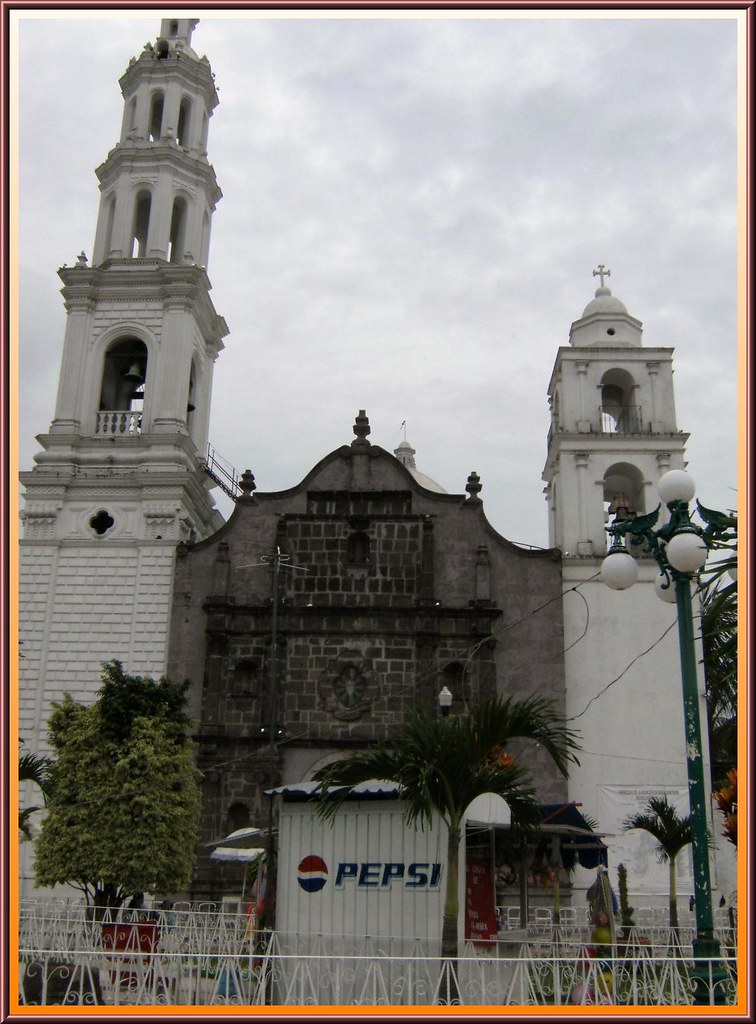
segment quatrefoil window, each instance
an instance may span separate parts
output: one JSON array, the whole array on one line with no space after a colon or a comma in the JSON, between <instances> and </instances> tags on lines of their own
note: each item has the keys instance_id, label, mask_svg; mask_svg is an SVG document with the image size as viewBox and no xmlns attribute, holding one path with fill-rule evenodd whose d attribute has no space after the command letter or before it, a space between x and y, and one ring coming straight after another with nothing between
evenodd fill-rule
<instances>
[{"instance_id":1,"label":"quatrefoil window","mask_svg":"<svg viewBox=\"0 0 756 1024\"><path fill-rule=\"evenodd\" d=\"M89 523L90 528L99 536L106 534L113 526L115 522L114 518L104 509L100 509L95 515L90 518Z\"/></svg>"}]
</instances>

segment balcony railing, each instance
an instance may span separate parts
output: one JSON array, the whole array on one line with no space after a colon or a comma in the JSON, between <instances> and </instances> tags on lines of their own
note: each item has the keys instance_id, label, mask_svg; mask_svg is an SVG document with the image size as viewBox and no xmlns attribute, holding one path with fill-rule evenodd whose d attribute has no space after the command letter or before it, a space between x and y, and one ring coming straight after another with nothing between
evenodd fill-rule
<instances>
[{"instance_id":1,"label":"balcony railing","mask_svg":"<svg viewBox=\"0 0 756 1024\"><path fill-rule=\"evenodd\" d=\"M640 406L630 405L622 406L600 406L598 412L599 432L603 434L638 434L643 432L643 425L642 410Z\"/></svg>"},{"instance_id":2,"label":"balcony railing","mask_svg":"<svg viewBox=\"0 0 756 1024\"><path fill-rule=\"evenodd\" d=\"M140 435L141 431L142 412L134 410L104 410L97 413L96 434L102 436L120 436L124 437Z\"/></svg>"}]
</instances>

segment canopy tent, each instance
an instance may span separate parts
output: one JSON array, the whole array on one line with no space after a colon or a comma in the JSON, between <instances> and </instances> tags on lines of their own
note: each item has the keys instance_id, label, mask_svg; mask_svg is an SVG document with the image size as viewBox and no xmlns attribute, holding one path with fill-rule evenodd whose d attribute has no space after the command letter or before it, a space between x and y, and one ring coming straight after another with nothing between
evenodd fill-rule
<instances>
[{"instance_id":1,"label":"canopy tent","mask_svg":"<svg viewBox=\"0 0 756 1024\"><path fill-rule=\"evenodd\" d=\"M214 861L235 862L244 862L248 863L265 854L265 849L261 848L251 848L223 847L219 846L214 849L209 858Z\"/></svg>"},{"instance_id":2,"label":"canopy tent","mask_svg":"<svg viewBox=\"0 0 756 1024\"><path fill-rule=\"evenodd\" d=\"M211 854L209 858L213 861L244 863L245 867L242 881L241 898L243 902L246 888L248 865L264 856L266 852L264 848L239 845L235 846L231 845L223 846L218 845ZM238 835L239 832L261 834L259 829L242 829L230 834L228 838L237 837L237 842L242 842L252 837Z\"/></svg>"},{"instance_id":3,"label":"canopy tent","mask_svg":"<svg viewBox=\"0 0 756 1024\"><path fill-rule=\"evenodd\" d=\"M540 805L539 809L541 821L538 827L541 833L558 837L562 862L565 869L569 871L575 866L576 861L585 868L596 868L599 864L608 865L608 850L599 833L595 832L589 823L578 809L577 804L573 803Z\"/></svg>"},{"instance_id":4,"label":"canopy tent","mask_svg":"<svg viewBox=\"0 0 756 1024\"><path fill-rule=\"evenodd\" d=\"M268 837L268 830L252 827L245 827L235 831L224 837L211 842L205 845L209 847L231 849L246 849L254 847L261 840Z\"/></svg>"}]
</instances>

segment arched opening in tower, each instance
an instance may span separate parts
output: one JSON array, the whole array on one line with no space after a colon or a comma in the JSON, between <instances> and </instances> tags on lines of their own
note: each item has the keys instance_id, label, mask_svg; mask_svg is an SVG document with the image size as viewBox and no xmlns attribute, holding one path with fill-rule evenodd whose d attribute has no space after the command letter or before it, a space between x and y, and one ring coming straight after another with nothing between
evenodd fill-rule
<instances>
[{"instance_id":1,"label":"arched opening in tower","mask_svg":"<svg viewBox=\"0 0 756 1024\"><path fill-rule=\"evenodd\" d=\"M142 191L137 194L134 215L131 258L146 258L148 251L147 247L151 212L152 197L149 191Z\"/></svg>"},{"instance_id":2,"label":"arched opening in tower","mask_svg":"<svg viewBox=\"0 0 756 1024\"><path fill-rule=\"evenodd\" d=\"M98 433L121 434L128 433L133 434L141 431L148 358L147 346L137 337L126 337L117 341L109 347L104 360L98 418Z\"/></svg>"}]
</instances>

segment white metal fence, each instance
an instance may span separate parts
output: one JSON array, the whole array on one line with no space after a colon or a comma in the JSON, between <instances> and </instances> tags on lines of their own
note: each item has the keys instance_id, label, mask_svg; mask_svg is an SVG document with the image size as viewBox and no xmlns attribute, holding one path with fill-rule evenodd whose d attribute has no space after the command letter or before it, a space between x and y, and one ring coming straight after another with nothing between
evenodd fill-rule
<instances>
[{"instance_id":1,"label":"white metal fence","mask_svg":"<svg viewBox=\"0 0 756 1024\"><path fill-rule=\"evenodd\" d=\"M19 999L25 1005L369 1005L436 1005L455 1001L467 1005L521 1005L612 1004L638 1006L689 1005L699 984L711 1004L735 1003L737 990L734 930L719 929L723 957L694 971L691 946L692 929L634 928L623 945L592 948L588 926L582 923L532 925L524 932L484 945L467 944L457 961L445 961L425 942L401 942L395 938L319 937L255 933L245 915L202 909L149 912L130 919L95 924L81 906L55 906L32 902L22 905L19 938Z\"/></svg>"}]
</instances>

